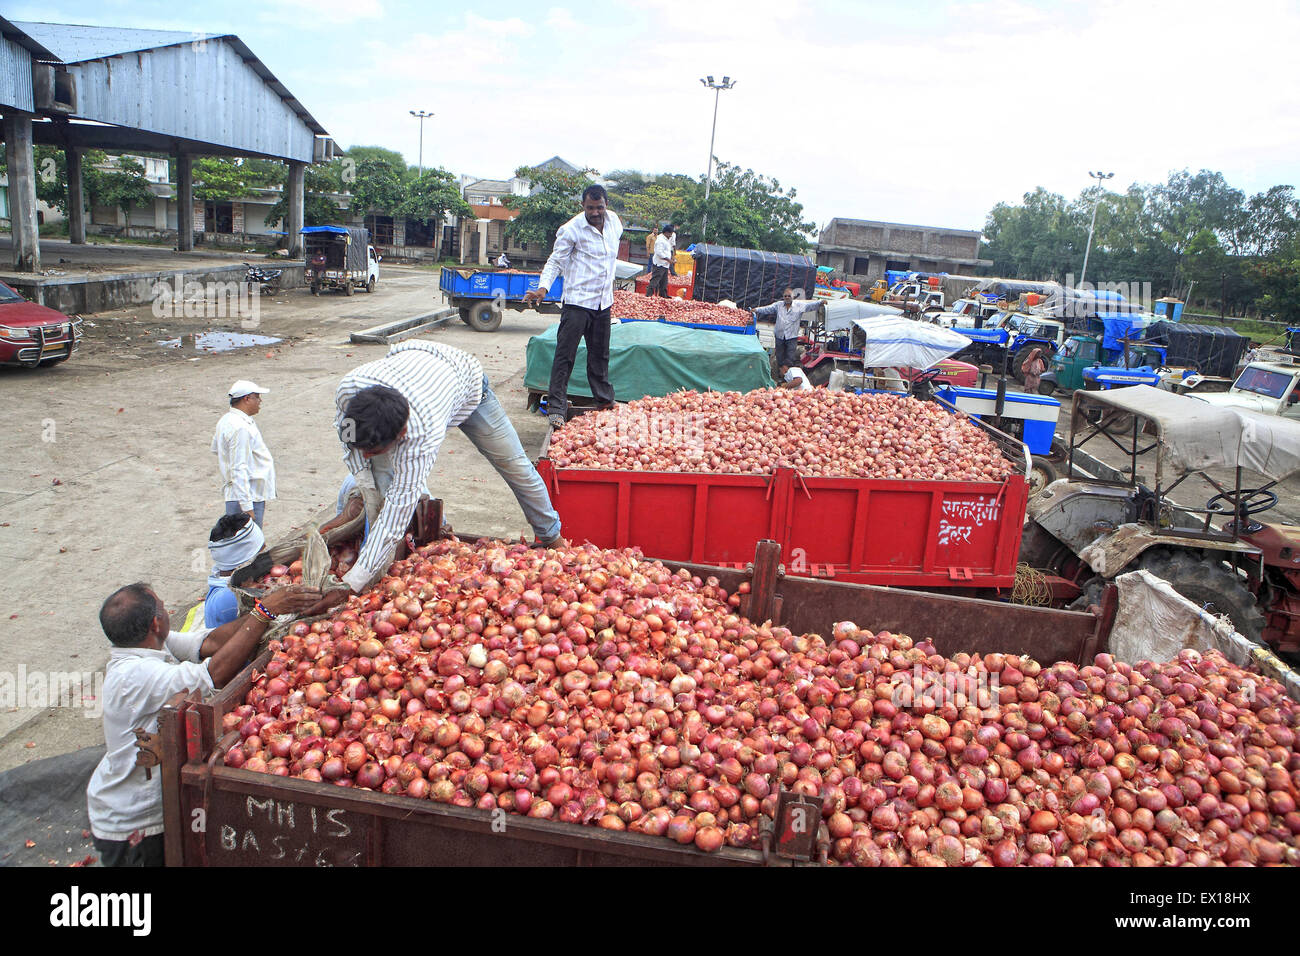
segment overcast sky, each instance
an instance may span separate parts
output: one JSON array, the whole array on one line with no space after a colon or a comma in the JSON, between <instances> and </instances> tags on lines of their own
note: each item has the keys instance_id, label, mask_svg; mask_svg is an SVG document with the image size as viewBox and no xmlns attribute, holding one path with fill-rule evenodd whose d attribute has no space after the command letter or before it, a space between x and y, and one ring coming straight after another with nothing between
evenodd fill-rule
<instances>
[{"instance_id":1,"label":"overcast sky","mask_svg":"<svg viewBox=\"0 0 1300 956\"><path fill-rule=\"evenodd\" d=\"M1090 168L1116 172L1112 187L1163 180L1171 170L1213 168L1247 193L1300 179L1300 88L1294 69L1300 42L1300 5L1286 0L1131 0L862 3L833 0L637 0L633 3L422 3L393 0L228 0L180 10L174 0L42 0L5 3L8 19L238 34L342 145L383 145L417 162L417 122L407 110L426 109L424 162L492 179L556 154L606 173L619 168L704 174L714 96L698 83L705 74L737 78L737 88L721 94L715 154L796 187L808 217L820 226L836 215L979 230L996 201L1014 202L1037 185L1072 196L1087 185Z\"/></svg>"}]
</instances>

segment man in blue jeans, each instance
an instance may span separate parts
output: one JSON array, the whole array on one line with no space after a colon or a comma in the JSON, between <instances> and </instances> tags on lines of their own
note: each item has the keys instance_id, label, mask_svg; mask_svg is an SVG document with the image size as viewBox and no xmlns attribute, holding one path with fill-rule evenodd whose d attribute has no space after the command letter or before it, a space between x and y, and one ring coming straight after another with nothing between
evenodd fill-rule
<instances>
[{"instance_id":1,"label":"man in blue jeans","mask_svg":"<svg viewBox=\"0 0 1300 956\"><path fill-rule=\"evenodd\" d=\"M355 564L342 579L351 591L359 594L388 568L420 498L428 495L427 480L449 428L458 426L509 485L541 544L551 546L562 543L561 524L542 479L524 451L515 430L490 387L479 360L468 352L428 341L408 340L393 347L385 357L357 368L344 377L336 392L336 426L344 451L344 459L364 499L370 529Z\"/></svg>"}]
</instances>

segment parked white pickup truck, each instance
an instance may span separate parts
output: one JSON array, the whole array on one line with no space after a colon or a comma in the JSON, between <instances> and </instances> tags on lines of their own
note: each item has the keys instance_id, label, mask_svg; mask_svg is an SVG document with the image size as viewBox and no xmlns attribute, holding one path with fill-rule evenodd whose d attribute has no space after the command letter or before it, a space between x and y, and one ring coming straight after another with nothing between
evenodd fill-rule
<instances>
[{"instance_id":1,"label":"parked white pickup truck","mask_svg":"<svg viewBox=\"0 0 1300 956\"><path fill-rule=\"evenodd\" d=\"M1300 382L1300 365L1285 365L1263 362L1250 362L1242 369L1228 391L1211 393L1189 392L1190 396L1219 407L1238 408L1264 414L1277 415L1300 419L1300 407L1297 403L1297 386Z\"/></svg>"}]
</instances>

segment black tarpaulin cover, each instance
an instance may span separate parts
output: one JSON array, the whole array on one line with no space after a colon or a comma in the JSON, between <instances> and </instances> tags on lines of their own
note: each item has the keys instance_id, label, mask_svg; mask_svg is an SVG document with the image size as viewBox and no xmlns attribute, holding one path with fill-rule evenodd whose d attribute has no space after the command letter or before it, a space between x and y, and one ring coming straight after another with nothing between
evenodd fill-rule
<instances>
[{"instance_id":1,"label":"black tarpaulin cover","mask_svg":"<svg viewBox=\"0 0 1300 956\"><path fill-rule=\"evenodd\" d=\"M1167 349L1167 362L1170 367L1195 367L1201 375L1234 378L1237 364L1247 348L1248 340L1227 327L1199 325L1182 322L1159 321L1149 324L1144 338Z\"/></svg>"},{"instance_id":2,"label":"black tarpaulin cover","mask_svg":"<svg viewBox=\"0 0 1300 956\"><path fill-rule=\"evenodd\" d=\"M787 286L795 289L797 298L812 299L816 285L817 266L808 256L767 252L706 244L695 245L693 252L696 262L693 299L707 302L734 301L739 308L751 310L778 301Z\"/></svg>"}]
</instances>

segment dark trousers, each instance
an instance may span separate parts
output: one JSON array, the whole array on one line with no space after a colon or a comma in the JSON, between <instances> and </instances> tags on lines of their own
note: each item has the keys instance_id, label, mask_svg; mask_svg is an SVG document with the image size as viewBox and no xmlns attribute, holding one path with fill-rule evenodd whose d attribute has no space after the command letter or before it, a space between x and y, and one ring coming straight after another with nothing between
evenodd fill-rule
<instances>
[{"instance_id":1,"label":"dark trousers","mask_svg":"<svg viewBox=\"0 0 1300 956\"><path fill-rule=\"evenodd\" d=\"M798 364L798 339L791 339L775 338L775 354L777 365L794 366Z\"/></svg>"},{"instance_id":2,"label":"dark trousers","mask_svg":"<svg viewBox=\"0 0 1300 956\"><path fill-rule=\"evenodd\" d=\"M667 297L668 273L668 268L663 266L653 266L651 276L647 290L647 295L652 296Z\"/></svg>"},{"instance_id":3,"label":"dark trousers","mask_svg":"<svg viewBox=\"0 0 1300 956\"><path fill-rule=\"evenodd\" d=\"M93 843L100 857L101 865L105 867L161 867L165 865L165 841L164 834L157 834L143 838L136 846L127 841L104 840L97 837L93 838Z\"/></svg>"},{"instance_id":4,"label":"dark trousers","mask_svg":"<svg viewBox=\"0 0 1300 956\"><path fill-rule=\"evenodd\" d=\"M566 415L568 406L567 387L574 365L580 342L585 340L587 351L587 378L594 398L599 405L611 404L615 401L614 389L609 380L610 309L594 310L568 304L562 307L561 320L557 332L556 349L550 377L547 411L549 415L557 414Z\"/></svg>"}]
</instances>

